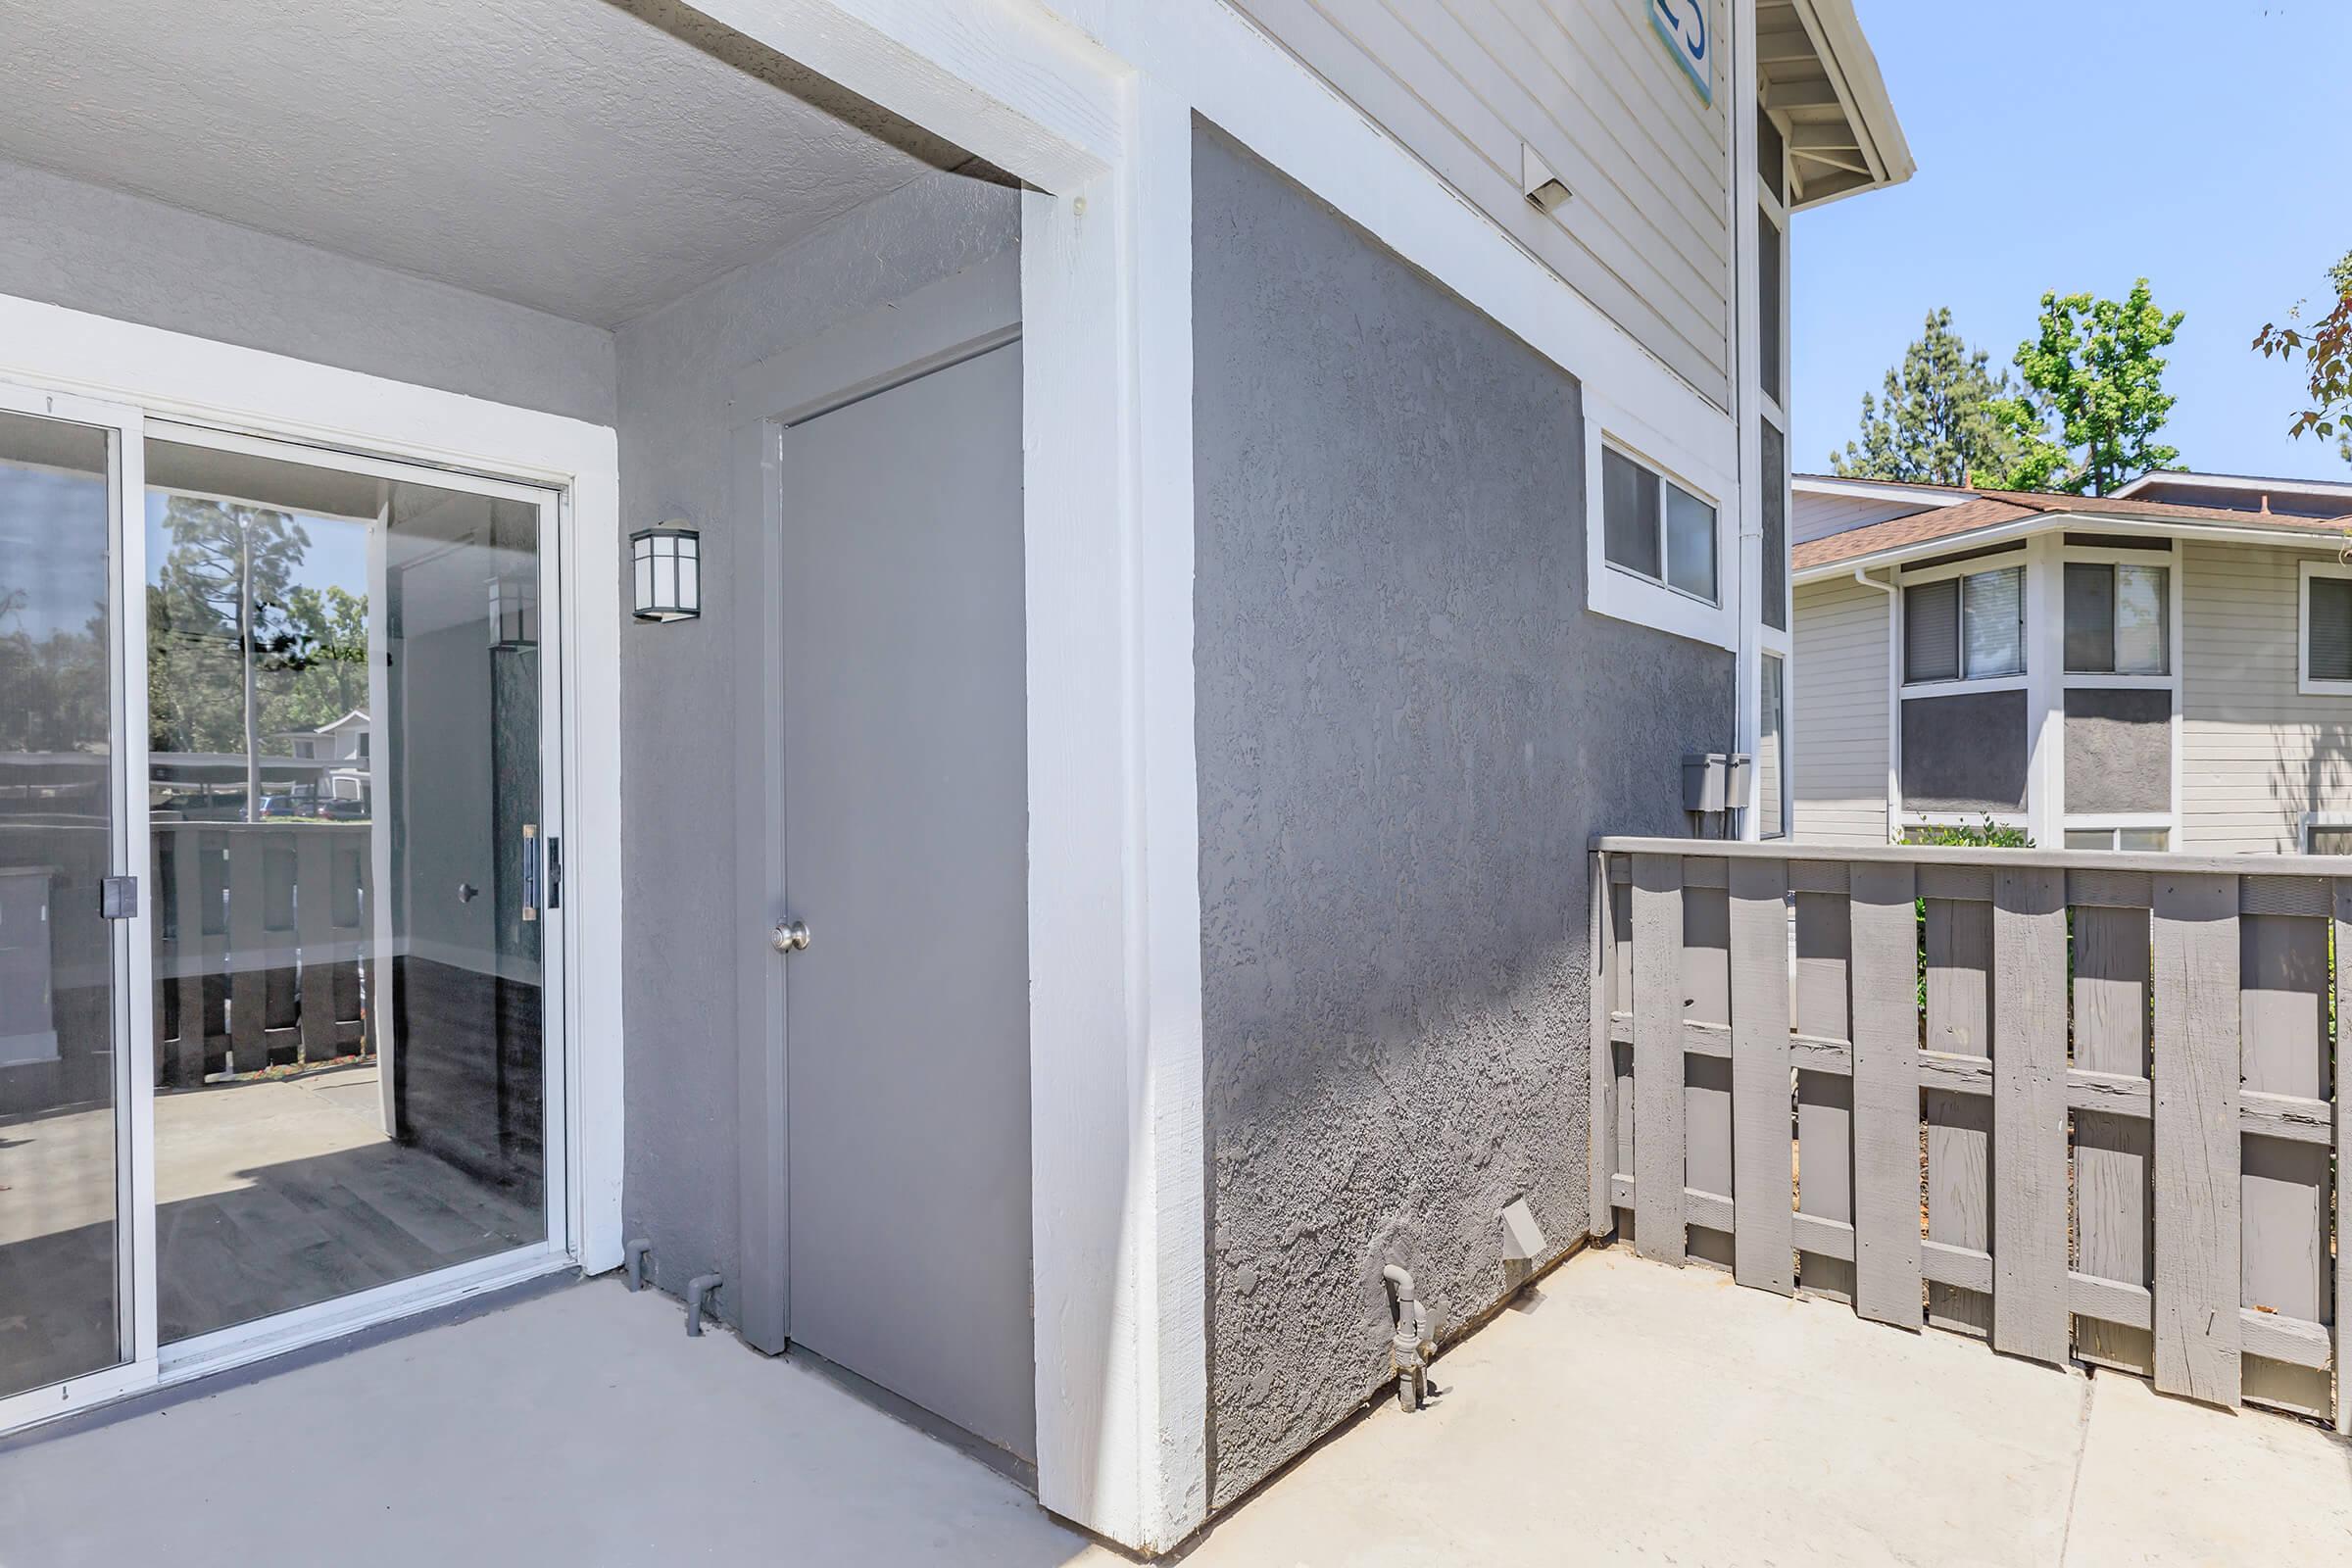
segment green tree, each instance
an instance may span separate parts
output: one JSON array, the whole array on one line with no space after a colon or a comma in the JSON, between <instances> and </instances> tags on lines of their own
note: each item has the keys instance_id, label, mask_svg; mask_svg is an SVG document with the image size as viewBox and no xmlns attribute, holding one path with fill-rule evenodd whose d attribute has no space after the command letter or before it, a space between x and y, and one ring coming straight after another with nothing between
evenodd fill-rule
<instances>
[{"instance_id":1,"label":"green tree","mask_svg":"<svg viewBox=\"0 0 2352 1568\"><path fill-rule=\"evenodd\" d=\"M2082 295L2043 295L2037 337L2021 344L2015 360L2026 388L2019 396L2001 401L1995 415L2017 440L2017 452L2000 488L2103 495L2138 474L2177 464L2180 452L2157 439L2177 400L2161 388L2167 362L2158 352L2174 343L2185 313L2165 314L2153 303L2148 280L2142 277L2122 302Z\"/></svg>"},{"instance_id":2,"label":"green tree","mask_svg":"<svg viewBox=\"0 0 2352 1568\"><path fill-rule=\"evenodd\" d=\"M2339 457L2352 464L2352 252L2348 252L2328 272L2335 303L2330 313L2309 328L2266 324L2251 345L2268 358L2276 356L2290 362L2299 351L2306 357L2309 405L2290 419L2290 434L2336 438ZM2289 313L2289 322L2301 319L2302 305Z\"/></svg>"},{"instance_id":3,"label":"green tree","mask_svg":"<svg viewBox=\"0 0 2352 1568\"><path fill-rule=\"evenodd\" d=\"M283 512L247 505L174 495L167 500L164 526L173 542L160 568L149 606L161 634L151 630L149 666L151 710L157 750L240 752L246 760L245 805L248 820L258 819L260 797L261 672L266 662L281 668L296 644L296 628L286 610L292 575L307 554L309 538L301 524Z\"/></svg>"},{"instance_id":4,"label":"green tree","mask_svg":"<svg viewBox=\"0 0 2352 1568\"><path fill-rule=\"evenodd\" d=\"M1937 308L1927 315L1921 336L1906 348L1900 366L1886 372L1883 402L1867 392L1862 399L1860 438L1830 458L1836 472L1843 476L1961 486L1993 482L2006 475L2017 455L2015 434L1997 417L1996 405L2011 394L2007 371L1992 372L1986 350L1971 350L1953 328L1949 308Z\"/></svg>"}]
</instances>

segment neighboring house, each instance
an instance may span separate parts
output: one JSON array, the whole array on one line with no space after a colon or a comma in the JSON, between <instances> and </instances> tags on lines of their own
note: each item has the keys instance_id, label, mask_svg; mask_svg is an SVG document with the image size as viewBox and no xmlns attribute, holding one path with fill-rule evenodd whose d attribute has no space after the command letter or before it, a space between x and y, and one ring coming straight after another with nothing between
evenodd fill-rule
<instances>
[{"instance_id":1,"label":"neighboring house","mask_svg":"<svg viewBox=\"0 0 2352 1568\"><path fill-rule=\"evenodd\" d=\"M2085 498L1798 476L1792 533L1796 621L1792 735L1796 836L1831 843L1882 843L1930 823L1992 820L2025 828L2040 846L2087 849L2345 853L2352 837L2352 484L2158 471L2103 497Z\"/></svg>"},{"instance_id":2,"label":"neighboring house","mask_svg":"<svg viewBox=\"0 0 2352 1568\"><path fill-rule=\"evenodd\" d=\"M368 718L365 710L354 710L317 729L290 732L270 737L296 760L321 760L339 764L322 771L318 792L326 798L359 802L367 799L370 747Z\"/></svg>"},{"instance_id":3,"label":"neighboring house","mask_svg":"<svg viewBox=\"0 0 2352 1568\"><path fill-rule=\"evenodd\" d=\"M28 753L85 758L76 815L1 802L0 859L54 889L58 1059L0 1091L25 1117L89 1119L74 1139L0 1138L14 1266L0 1268L0 1429L41 1419L558 1269L637 1265L765 1351L822 1355L993 1448L1054 1510L1131 1546L1171 1544L1331 1429L1394 1375L1385 1265L1407 1267L1448 1336L1589 1233L1589 847L1594 833L1683 833L1682 758L1755 752L1772 785L1710 830L1779 832L1782 694L1788 689L1787 226L1795 211L1907 178L1913 167L1850 0L1404 0L1343 9L1284 0L633 0L179 8L56 5L0 62L0 559L38 561L16 629L74 655L85 686L0 689L0 713L44 703ZM150 657L145 616L299 549L367 574L368 702L332 738L371 755L368 824L149 823L149 738L236 702L234 664L201 635ZM385 1137L341 1110L287 1109L260 1151L213 1127L207 1106L288 1090L269 1069L362 1058ZM151 487L202 558L164 594L139 510ZM101 701L108 664L150 677Z\"/></svg>"}]
</instances>

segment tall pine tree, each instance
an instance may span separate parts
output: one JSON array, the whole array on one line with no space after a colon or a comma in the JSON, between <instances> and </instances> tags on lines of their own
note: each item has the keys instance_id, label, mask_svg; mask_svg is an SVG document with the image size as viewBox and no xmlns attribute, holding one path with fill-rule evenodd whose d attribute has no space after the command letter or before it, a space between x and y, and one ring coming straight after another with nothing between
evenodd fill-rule
<instances>
[{"instance_id":1,"label":"tall pine tree","mask_svg":"<svg viewBox=\"0 0 2352 1568\"><path fill-rule=\"evenodd\" d=\"M2015 438L1996 416L1996 405L2011 393L2007 373L1991 371L1986 350L1971 350L1953 329L1948 307L1929 312L1920 337L1906 348L1901 365L1886 373L1883 398L1863 395L1861 437L1830 457L1836 472L1841 476L1963 486L2003 478L2015 458Z\"/></svg>"}]
</instances>

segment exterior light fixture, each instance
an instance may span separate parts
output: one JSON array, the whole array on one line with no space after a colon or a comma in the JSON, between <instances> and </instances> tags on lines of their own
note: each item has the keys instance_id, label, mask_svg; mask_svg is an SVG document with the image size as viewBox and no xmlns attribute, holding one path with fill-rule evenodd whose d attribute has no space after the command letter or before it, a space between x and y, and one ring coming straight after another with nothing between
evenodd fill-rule
<instances>
[{"instance_id":1,"label":"exterior light fixture","mask_svg":"<svg viewBox=\"0 0 2352 1568\"><path fill-rule=\"evenodd\" d=\"M487 584L489 625L493 649L518 649L534 647L538 644L539 619L538 587L535 579L526 575L491 577Z\"/></svg>"},{"instance_id":2,"label":"exterior light fixture","mask_svg":"<svg viewBox=\"0 0 2352 1568\"><path fill-rule=\"evenodd\" d=\"M630 539L635 618L642 621L666 622L697 618L701 612L699 532L672 521L633 533Z\"/></svg>"}]
</instances>

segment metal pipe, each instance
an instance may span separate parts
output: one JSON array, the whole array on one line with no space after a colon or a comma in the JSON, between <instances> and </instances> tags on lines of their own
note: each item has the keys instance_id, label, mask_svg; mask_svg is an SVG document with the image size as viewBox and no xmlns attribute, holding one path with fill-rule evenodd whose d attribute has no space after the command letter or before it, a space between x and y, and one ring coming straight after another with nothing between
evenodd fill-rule
<instances>
[{"instance_id":1,"label":"metal pipe","mask_svg":"<svg viewBox=\"0 0 2352 1568\"><path fill-rule=\"evenodd\" d=\"M718 1273L712 1272L696 1276L689 1280L686 1295L686 1332L689 1337L702 1337L702 1319L707 1298L722 1284L723 1277Z\"/></svg>"},{"instance_id":2,"label":"metal pipe","mask_svg":"<svg viewBox=\"0 0 2352 1568\"><path fill-rule=\"evenodd\" d=\"M624 1242L624 1255L626 1267L626 1287L632 1294L641 1291L645 1285L646 1262L652 1244L649 1238L635 1238Z\"/></svg>"},{"instance_id":3,"label":"metal pipe","mask_svg":"<svg viewBox=\"0 0 2352 1568\"><path fill-rule=\"evenodd\" d=\"M1852 574L1856 582L1887 596L1887 726L1886 797L1886 831L1889 843L1901 842L1900 809L1901 656L1900 590L1896 585L1872 579L1866 566L1856 565Z\"/></svg>"}]
</instances>

